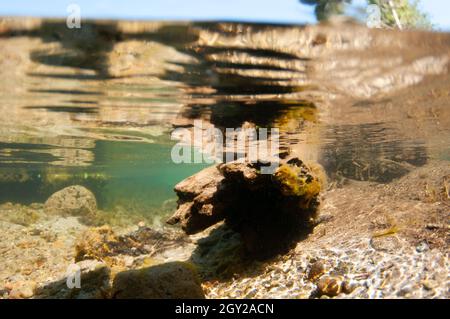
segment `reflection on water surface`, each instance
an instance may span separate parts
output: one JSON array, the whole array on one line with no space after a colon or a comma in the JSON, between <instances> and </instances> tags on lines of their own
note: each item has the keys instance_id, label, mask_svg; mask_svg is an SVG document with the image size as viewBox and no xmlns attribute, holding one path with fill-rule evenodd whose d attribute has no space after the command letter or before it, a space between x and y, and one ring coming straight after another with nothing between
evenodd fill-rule
<instances>
[{"instance_id":1,"label":"reflection on water surface","mask_svg":"<svg viewBox=\"0 0 450 319\"><path fill-rule=\"evenodd\" d=\"M300 157L322 163L332 180L344 178L388 182L427 162L430 158L449 159L449 110L438 100L448 92L445 82L439 91L425 97L426 87L415 94L395 94L427 79L428 75L438 75L448 69L448 35L436 35L426 43L411 33L381 35L357 26L339 28L338 32L331 26L312 28L305 27L219 23L189 24L114 22L86 22L81 29L67 29L64 22L31 20L27 25L7 20L0 36L0 72L3 78L0 88L2 126L0 130L0 202L43 202L53 192L67 185L82 184L94 191L102 209L112 210L118 207L132 211L139 210L153 215L174 200L172 188L179 181L206 166L202 164L178 165L171 162L170 150L175 142L169 138L172 127L191 127L193 119L201 119L222 130L251 124L257 127L280 127L282 148L299 153ZM429 108L418 109L419 103L429 103ZM390 98L378 97L391 94Z\"/></svg>"}]
</instances>

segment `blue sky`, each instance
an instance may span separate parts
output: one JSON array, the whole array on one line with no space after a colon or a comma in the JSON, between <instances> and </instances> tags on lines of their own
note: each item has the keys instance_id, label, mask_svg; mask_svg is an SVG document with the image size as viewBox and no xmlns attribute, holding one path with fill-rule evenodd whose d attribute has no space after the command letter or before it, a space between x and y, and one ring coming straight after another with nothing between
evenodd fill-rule
<instances>
[{"instance_id":1,"label":"blue sky","mask_svg":"<svg viewBox=\"0 0 450 319\"><path fill-rule=\"evenodd\" d=\"M82 18L144 19L215 20L219 19L289 23L303 23L315 21L312 7L300 4L298 0L126 0L25 0L2 0L0 4L0 16L13 16L18 15L31 16L62 17L66 16L66 9L69 4L74 3L80 5ZM439 28L450 30L450 0L421 0L422 8L429 13L433 23ZM356 0L356 3L365 3L361 0Z\"/></svg>"}]
</instances>

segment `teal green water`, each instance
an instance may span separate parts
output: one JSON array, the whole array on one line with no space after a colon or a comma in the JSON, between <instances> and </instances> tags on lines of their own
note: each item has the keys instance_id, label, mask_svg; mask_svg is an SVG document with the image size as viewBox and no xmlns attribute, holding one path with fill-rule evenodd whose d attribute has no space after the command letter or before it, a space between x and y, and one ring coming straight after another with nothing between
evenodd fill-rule
<instances>
[{"instance_id":1,"label":"teal green water","mask_svg":"<svg viewBox=\"0 0 450 319\"><path fill-rule=\"evenodd\" d=\"M33 164L28 163L11 166L2 165L0 172L0 202L10 201L28 204L35 202L43 202L54 192L67 186L76 184L85 186L95 194L100 209L108 211L120 209L130 213L149 214L160 214L169 213L175 206L176 197L173 188L175 184L205 167L205 164L174 164L170 157L171 149L175 142L169 140L166 135L154 143L136 143L113 141L96 141L95 146L92 150L94 161L88 166L69 167L59 166L51 166L45 163ZM34 160L38 159L40 154L35 154Z\"/></svg>"},{"instance_id":2,"label":"teal green water","mask_svg":"<svg viewBox=\"0 0 450 319\"><path fill-rule=\"evenodd\" d=\"M116 205L120 205L122 201L129 201L136 207L146 207L149 209L157 209L169 201L175 199L173 188L176 183L193 174L207 166L204 164L192 164L186 163L180 164L176 164L171 160L170 153L173 143L161 144L146 144L119 142L99 142L97 146L98 151L94 165L105 175L106 180L103 186L103 192L99 194L100 196L100 202L105 208L110 209Z\"/></svg>"}]
</instances>

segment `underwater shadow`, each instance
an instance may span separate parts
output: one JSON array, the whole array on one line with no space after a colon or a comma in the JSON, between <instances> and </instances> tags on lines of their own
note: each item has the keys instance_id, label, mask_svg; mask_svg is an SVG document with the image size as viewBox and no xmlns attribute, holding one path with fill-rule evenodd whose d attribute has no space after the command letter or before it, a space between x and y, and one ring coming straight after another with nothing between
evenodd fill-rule
<instances>
[{"instance_id":1,"label":"underwater shadow","mask_svg":"<svg viewBox=\"0 0 450 319\"><path fill-rule=\"evenodd\" d=\"M217 281L221 282L230 280L234 276L256 277L265 271L265 265L281 256L288 254L300 242L308 237L312 231L312 227L298 228L296 232L282 238L268 237L272 240L273 244L268 247L264 251L257 254L251 253L246 249L245 244L240 234L232 230L225 222L216 227L205 237L197 241L197 246L188 261L197 267L204 281Z\"/></svg>"}]
</instances>

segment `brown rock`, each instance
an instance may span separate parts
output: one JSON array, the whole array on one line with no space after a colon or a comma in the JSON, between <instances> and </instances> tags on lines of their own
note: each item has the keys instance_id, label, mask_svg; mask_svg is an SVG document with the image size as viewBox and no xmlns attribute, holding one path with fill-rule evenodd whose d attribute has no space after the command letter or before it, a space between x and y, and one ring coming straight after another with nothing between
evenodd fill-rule
<instances>
[{"instance_id":1,"label":"brown rock","mask_svg":"<svg viewBox=\"0 0 450 319\"><path fill-rule=\"evenodd\" d=\"M342 292L346 294L349 294L353 292L357 287L357 285L356 284L351 282L347 280L345 280L342 284Z\"/></svg>"},{"instance_id":2,"label":"brown rock","mask_svg":"<svg viewBox=\"0 0 450 319\"><path fill-rule=\"evenodd\" d=\"M327 277L323 277L318 281L317 285L317 289L318 293L320 296L325 295L330 297L334 297L341 293L342 289L342 284L343 280L341 277L337 276L336 277L326 276Z\"/></svg>"},{"instance_id":3,"label":"brown rock","mask_svg":"<svg viewBox=\"0 0 450 319\"><path fill-rule=\"evenodd\" d=\"M211 205L215 201L215 197L219 190L219 186L223 178L217 167L212 166L184 180L175 186L175 191L179 198L177 211L167 221L168 224L173 225L179 223L183 230L188 234L192 234L200 231L214 224L223 219L223 211L221 205Z\"/></svg>"},{"instance_id":4,"label":"brown rock","mask_svg":"<svg viewBox=\"0 0 450 319\"><path fill-rule=\"evenodd\" d=\"M325 273L325 266L321 261L317 261L312 264L308 273L308 279L312 281L316 280L317 279Z\"/></svg>"},{"instance_id":5,"label":"brown rock","mask_svg":"<svg viewBox=\"0 0 450 319\"><path fill-rule=\"evenodd\" d=\"M381 236L379 237L373 237L370 242L372 248L378 251L384 251L390 253L396 253L402 246L400 241L397 236Z\"/></svg>"},{"instance_id":6,"label":"brown rock","mask_svg":"<svg viewBox=\"0 0 450 319\"><path fill-rule=\"evenodd\" d=\"M297 158L284 159L273 175L262 173L263 163L255 163L231 162L210 167L192 176L178 184L174 189L179 197L177 210L167 222L172 225L179 224L187 234L197 233L222 220L235 231L240 233L248 252L256 257L267 258L290 248L295 240L311 230L316 216L318 204L318 195L322 186L321 176L316 173L321 170L305 164Z\"/></svg>"},{"instance_id":7,"label":"brown rock","mask_svg":"<svg viewBox=\"0 0 450 319\"><path fill-rule=\"evenodd\" d=\"M22 281L24 282L19 282L12 284L9 288L11 289L9 293L9 298L12 299L23 299L30 298L34 295L34 291L36 287L36 283L31 281Z\"/></svg>"},{"instance_id":8,"label":"brown rock","mask_svg":"<svg viewBox=\"0 0 450 319\"><path fill-rule=\"evenodd\" d=\"M201 299L205 298L198 276L193 266L187 263L179 262L172 262L136 270L132 270L118 273L114 280L112 294L112 298L127 299Z\"/></svg>"},{"instance_id":9,"label":"brown rock","mask_svg":"<svg viewBox=\"0 0 450 319\"><path fill-rule=\"evenodd\" d=\"M95 217L97 209L97 205L95 197L91 191L82 186L76 185L67 187L51 195L45 203L44 210L49 214L53 214L65 216L78 216L83 217L83 221L90 222Z\"/></svg>"}]
</instances>

